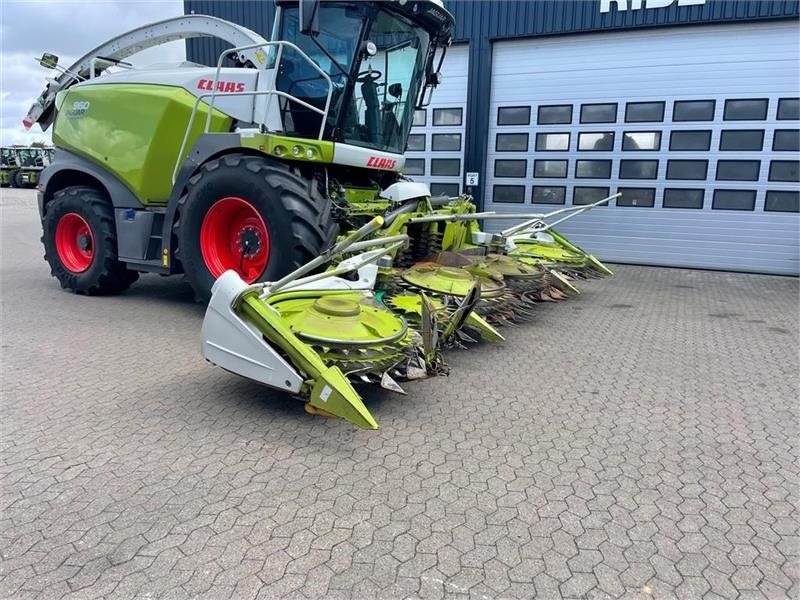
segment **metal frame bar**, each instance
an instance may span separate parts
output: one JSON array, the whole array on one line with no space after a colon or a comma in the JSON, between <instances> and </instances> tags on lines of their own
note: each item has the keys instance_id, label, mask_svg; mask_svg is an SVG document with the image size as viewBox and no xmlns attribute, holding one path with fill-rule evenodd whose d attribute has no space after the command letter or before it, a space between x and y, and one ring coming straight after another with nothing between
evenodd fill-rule
<instances>
[{"instance_id":1,"label":"metal frame bar","mask_svg":"<svg viewBox=\"0 0 800 600\"><path fill-rule=\"evenodd\" d=\"M172 184L176 182L178 173L186 157L184 155L189 136L196 117L198 107L203 98L210 96L212 92L198 95L195 102L185 131L172 176ZM275 95L283 97L298 103L318 113L323 114L322 110L292 96L283 92L276 90L259 90L255 91L233 92L216 93L216 96L248 96ZM323 116L323 126L326 117ZM212 115L210 106L209 115ZM209 131L207 126L205 132Z\"/></svg>"},{"instance_id":2,"label":"metal frame bar","mask_svg":"<svg viewBox=\"0 0 800 600\"><path fill-rule=\"evenodd\" d=\"M210 92L197 96L184 134L180 149L172 175L173 186L177 179L177 175L185 159L186 146L194 123L200 102L205 98L210 97L208 104L208 112L203 132L208 134L217 97L269 96L269 102L266 107L265 115L272 106L272 100L274 96L283 97L321 115L321 122L317 140L322 141L330 107L333 88L332 79L309 56L293 43L285 41L267 41L231 48L223 51L219 56ZM321 109L285 92L274 89L237 92L217 92L217 86L224 59L228 54L238 53L270 46L278 48L273 69L278 70L283 54L283 47L289 47L295 51L314 69L321 75L328 85L325 108ZM251 122L254 117L255 109L254 105Z\"/></svg>"},{"instance_id":3,"label":"metal frame bar","mask_svg":"<svg viewBox=\"0 0 800 600\"><path fill-rule=\"evenodd\" d=\"M328 91L324 110L320 112L323 116L319 134L317 139L322 141L333 89L333 85L329 75L301 49L293 43L281 40L247 45L224 50L219 56L212 87L210 108L205 127L205 133L209 129L216 96L216 85L218 81L224 59L227 55L269 46L275 46L279 48L273 69L278 70L284 47L289 47L295 51L314 69L321 75L328 85ZM291 95L285 94L287 98L304 104Z\"/></svg>"}]
</instances>

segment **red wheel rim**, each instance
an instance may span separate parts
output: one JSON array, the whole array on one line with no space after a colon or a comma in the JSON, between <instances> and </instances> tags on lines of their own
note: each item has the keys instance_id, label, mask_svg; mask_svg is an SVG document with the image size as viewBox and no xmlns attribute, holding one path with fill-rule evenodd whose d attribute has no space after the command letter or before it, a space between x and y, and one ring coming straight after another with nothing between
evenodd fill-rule
<instances>
[{"instance_id":1,"label":"red wheel rim","mask_svg":"<svg viewBox=\"0 0 800 600\"><path fill-rule=\"evenodd\" d=\"M205 263L212 276L218 277L227 270L234 270L246 283L254 283L262 275L269 261L270 245L269 233L262 217L252 204L239 197L225 197L214 203L204 217L200 233L200 248Z\"/></svg>"},{"instance_id":2,"label":"red wheel rim","mask_svg":"<svg viewBox=\"0 0 800 600\"><path fill-rule=\"evenodd\" d=\"M63 215L58 222L55 233L55 243L58 256L62 264L70 271L76 273L84 272L91 266L94 255L94 240L92 231L87 221L79 214L72 212Z\"/></svg>"}]
</instances>

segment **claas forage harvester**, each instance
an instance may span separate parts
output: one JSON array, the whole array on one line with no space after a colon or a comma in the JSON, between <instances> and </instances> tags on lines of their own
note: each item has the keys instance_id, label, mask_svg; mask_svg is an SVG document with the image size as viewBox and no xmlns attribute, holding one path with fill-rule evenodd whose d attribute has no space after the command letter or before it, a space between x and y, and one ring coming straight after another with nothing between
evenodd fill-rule
<instances>
[{"instance_id":1,"label":"claas forage harvester","mask_svg":"<svg viewBox=\"0 0 800 600\"><path fill-rule=\"evenodd\" d=\"M552 225L595 206L568 207L547 215L477 213L469 197L432 198L427 186L403 176L405 149L415 109L426 106L442 76L440 69L452 39L453 19L440 0L396 2L298 1L278 0L271 41L242 26L209 16L187 15L140 27L101 44L65 69L54 54L44 54L38 62L55 73L23 121L26 126L52 127L54 162L42 172L38 188L46 260L63 288L90 295L118 293L132 285L141 273L183 274L200 300L210 302L203 325L203 355L220 366L304 399L308 412L342 417L365 429L378 427L353 384L369 382L402 392L398 381L446 371L441 349L478 340L502 341L497 325L528 319L536 302L576 294L575 278L609 273L601 263L552 229ZM135 69L126 59L142 50L180 39L214 36L229 46L211 67L184 62ZM482 232L478 223L496 218L517 219L513 228L495 233Z\"/></svg>"}]
</instances>

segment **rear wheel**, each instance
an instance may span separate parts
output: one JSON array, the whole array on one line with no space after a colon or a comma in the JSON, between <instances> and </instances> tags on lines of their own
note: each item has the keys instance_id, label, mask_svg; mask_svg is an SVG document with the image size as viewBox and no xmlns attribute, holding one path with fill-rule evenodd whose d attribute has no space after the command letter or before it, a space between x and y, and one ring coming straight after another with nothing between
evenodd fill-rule
<instances>
[{"instance_id":1,"label":"rear wheel","mask_svg":"<svg viewBox=\"0 0 800 600\"><path fill-rule=\"evenodd\" d=\"M304 178L298 170L285 163L265 157L231 155L205 164L191 180L187 194L180 200L179 217L175 227L178 245L176 254L190 283L199 299L208 300L214 280L227 270L234 270L248 283L277 279L313 258L334 242L339 227L331 216L330 203L321 193L315 180Z\"/></svg>"},{"instance_id":2,"label":"rear wheel","mask_svg":"<svg viewBox=\"0 0 800 600\"><path fill-rule=\"evenodd\" d=\"M50 265L52 274L64 288L87 295L113 294L128 288L138 277L138 273L129 270L118 260L116 231L114 221L113 210L103 195L95 189L81 186L74 186L58 191L48 206L43 223L43 242L45 249L45 259Z\"/></svg>"}]
</instances>

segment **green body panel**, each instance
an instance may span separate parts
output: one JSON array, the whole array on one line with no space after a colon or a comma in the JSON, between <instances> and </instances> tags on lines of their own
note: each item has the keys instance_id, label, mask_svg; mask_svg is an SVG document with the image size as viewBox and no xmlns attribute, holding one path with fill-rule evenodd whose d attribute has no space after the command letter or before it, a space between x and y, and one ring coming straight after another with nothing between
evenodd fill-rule
<instances>
[{"instance_id":1,"label":"green body panel","mask_svg":"<svg viewBox=\"0 0 800 600\"><path fill-rule=\"evenodd\" d=\"M551 229L549 232L552 237L561 245L573 251L585 254L590 262L602 273L613 277L613 272L594 256L586 252L582 249L571 242L564 236L556 231Z\"/></svg>"},{"instance_id":2,"label":"green body panel","mask_svg":"<svg viewBox=\"0 0 800 600\"><path fill-rule=\"evenodd\" d=\"M86 157L117 176L145 205L166 203L172 191L172 174L196 98L183 88L148 84L98 84L76 86L60 93L57 102L59 112L53 132L53 142L57 146ZM204 128L208 110L206 104L200 103L187 144L189 150ZM231 126L231 119L215 110L211 121L210 132L228 132Z\"/></svg>"},{"instance_id":3,"label":"green body panel","mask_svg":"<svg viewBox=\"0 0 800 600\"><path fill-rule=\"evenodd\" d=\"M256 291L243 297L240 309L247 320L256 326L270 343L279 348L287 355L293 365L308 377L306 393L311 405L328 413L345 419L362 428L369 429L378 429L378 425L354 388L338 367L328 367L319 355L311 347L296 336L282 318L280 312L260 299Z\"/></svg>"},{"instance_id":4,"label":"green body panel","mask_svg":"<svg viewBox=\"0 0 800 600\"><path fill-rule=\"evenodd\" d=\"M10 177L11 169L2 168L0 171L0 184L4 187L10 185Z\"/></svg>"},{"instance_id":5,"label":"green body panel","mask_svg":"<svg viewBox=\"0 0 800 600\"><path fill-rule=\"evenodd\" d=\"M345 190L344 198L349 203L377 203L379 204L383 202L378 201L380 190L375 188L363 188L347 187ZM385 200L385 204L389 205L389 202Z\"/></svg>"},{"instance_id":6,"label":"green body panel","mask_svg":"<svg viewBox=\"0 0 800 600\"><path fill-rule=\"evenodd\" d=\"M278 158L308 162L327 163L332 163L334 154L334 143L330 141L291 137L272 134L259 133L250 135L241 135L241 143L243 147L251 148Z\"/></svg>"},{"instance_id":7,"label":"green body panel","mask_svg":"<svg viewBox=\"0 0 800 600\"><path fill-rule=\"evenodd\" d=\"M20 176L21 182L25 185L32 187L38 184L40 177L41 169L27 169L23 167L20 170Z\"/></svg>"},{"instance_id":8,"label":"green body panel","mask_svg":"<svg viewBox=\"0 0 800 600\"><path fill-rule=\"evenodd\" d=\"M385 215L391 206L391 202L379 197L380 191L376 186L375 188L369 187L364 188L358 187L344 187L344 193L343 194L336 190L332 190L331 194L335 201L345 202L348 206L348 215L352 217Z\"/></svg>"}]
</instances>

